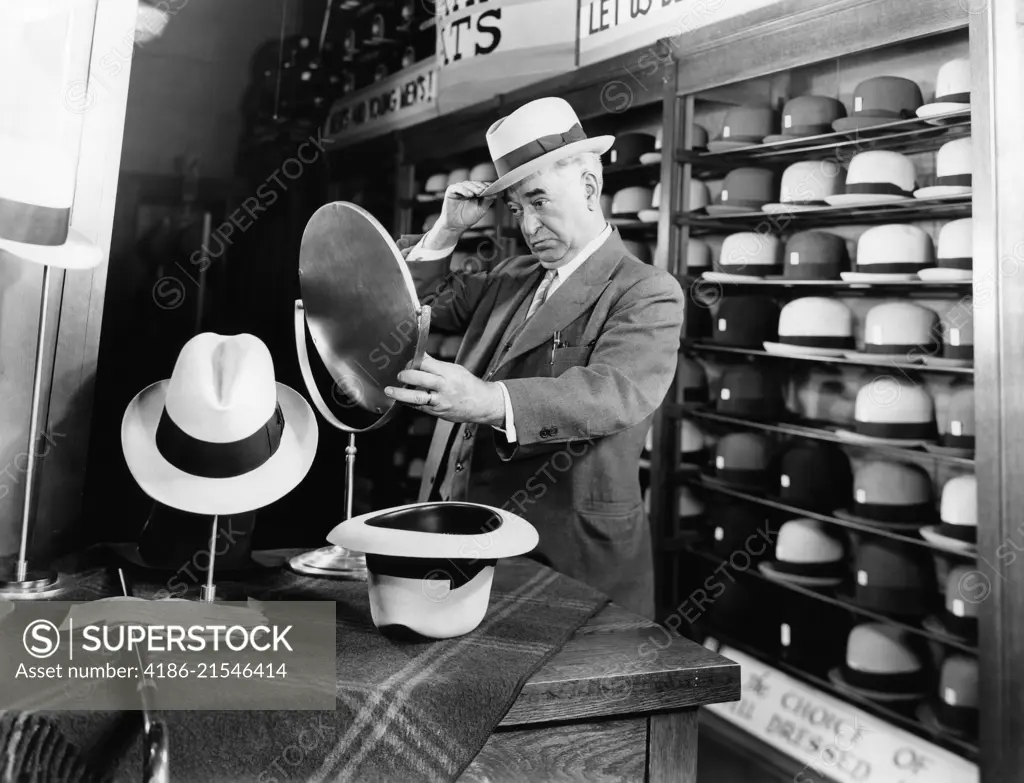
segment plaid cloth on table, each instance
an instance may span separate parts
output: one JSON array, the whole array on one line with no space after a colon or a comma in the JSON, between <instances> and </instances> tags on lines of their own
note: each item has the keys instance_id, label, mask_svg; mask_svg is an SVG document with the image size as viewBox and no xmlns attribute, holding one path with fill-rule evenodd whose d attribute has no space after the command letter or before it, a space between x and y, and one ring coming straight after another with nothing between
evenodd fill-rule
<instances>
[{"instance_id":1,"label":"plaid cloth on table","mask_svg":"<svg viewBox=\"0 0 1024 783\"><path fill-rule=\"evenodd\" d=\"M488 612L475 632L450 640L400 642L384 637L371 622L366 584L307 577L281 570L245 588L249 596L264 600L332 600L337 602L337 711L196 712L168 711L161 714L169 731L172 780L188 783L261 783L349 781L451 781L463 773L516 699L523 685L584 623L607 603L607 598L587 586L524 558L498 562ZM0 783L32 783L141 780L140 713L100 713L0 714ZM107 570L83 573L74 594L60 600L85 600L115 593ZM135 578L136 595L151 595L160 585L149 585ZM23 729L18 735L8 729L19 722Z\"/></svg>"}]
</instances>

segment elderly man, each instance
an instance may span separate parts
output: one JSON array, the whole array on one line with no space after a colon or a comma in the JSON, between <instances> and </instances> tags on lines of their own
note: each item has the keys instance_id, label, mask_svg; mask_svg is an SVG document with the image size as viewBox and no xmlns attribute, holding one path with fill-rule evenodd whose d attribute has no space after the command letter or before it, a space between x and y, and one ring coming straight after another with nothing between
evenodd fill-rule
<instances>
[{"instance_id":1,"label":"elderly man","mask_svg":"<svg viewBox=\"0 0 1024 783\"><path fill-rule=\"evenodd\" d=\"M404 370L398 378L409 388L387 388L388 396L438 417L421 490L421 500L464 500L502 507L526 518L539 530L540 542L532 557L603 591L616 603L649 617L654 615L653 563L650 532L641 498L638 463L652 414L661 403L675 374L685 298L675 278L632 257L601 211L602 174L600 156L611 147L614 137L587 138L567 101L551 97L531 102L491 126L486 139L499 178L493 183L468 181L451 185L446 192L440 217L425 236L399 240L420 298L432 305L432 329L466 335L454 365L426 356L420 370ZM506 259L487 273L449 273L449 259L463 232L479 221L500 194L518 222L531 254Z\"/></svg>"}]
</instances>

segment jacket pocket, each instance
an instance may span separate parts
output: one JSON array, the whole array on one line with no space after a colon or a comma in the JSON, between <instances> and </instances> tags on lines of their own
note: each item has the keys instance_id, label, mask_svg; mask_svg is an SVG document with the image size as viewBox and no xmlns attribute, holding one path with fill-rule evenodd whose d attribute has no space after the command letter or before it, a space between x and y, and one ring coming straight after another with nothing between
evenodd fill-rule
<instances>
[{"instance_id":1,"label":"jacket pocket","mask_svg":"<svg viewBox=\"0 0 1024 783\"><path fill-rule=\"evenodd\" d=\"M569 369L573 367L586 365L592 351L592 347L563 347L554 349L551 360L551 377L557 377L561 375Z\"/></svg>"},{"instance_id":2,"label":"jacket pocket","mask_svg":"<svg viewBox=\"0 0 1024 783\"><path fill-rule=\"evenodd\" d=\"M597 550L605 550L607 554L627 559L638 552L645 538L647 524L643 504L641 503L624 510L620 504L614 504L607 510L597 510L593 508L576 509L575 514L584 540Z\"/></svg>"}]
</instances>

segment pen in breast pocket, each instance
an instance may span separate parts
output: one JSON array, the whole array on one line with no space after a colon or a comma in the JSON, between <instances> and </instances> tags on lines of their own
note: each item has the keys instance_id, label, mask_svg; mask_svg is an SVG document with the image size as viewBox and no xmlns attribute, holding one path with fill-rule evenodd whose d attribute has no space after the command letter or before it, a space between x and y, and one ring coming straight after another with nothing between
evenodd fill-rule
<instances>
[{"instance_id":1,"label":"pen in breast pocket","mask_svg":"<svg viewBox=\"0 0 1024 783\"><path fill-rule=\"evenodd\" d=\"M555 352L557 348L561 347L561 343L560 332L556 331L553 336L552 350L551 355L551 364L553 364Z\"/></svg>"}]
</instances>

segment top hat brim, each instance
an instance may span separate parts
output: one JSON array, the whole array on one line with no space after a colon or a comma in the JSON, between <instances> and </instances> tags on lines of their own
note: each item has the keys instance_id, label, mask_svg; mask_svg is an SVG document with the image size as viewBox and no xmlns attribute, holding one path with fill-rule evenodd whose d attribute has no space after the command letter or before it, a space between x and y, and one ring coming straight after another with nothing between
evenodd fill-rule
<instances>
[{"instance_id":1,"label":"top hat brim","mask_svg":"<svg viewBox=\"0 0 1024 783\"><path fill-rule=\"evenodd\" d=\"M601 155L608 151L613 145L616 137L609 135L605 135L572 142L535 158L522 165L511 170L486 187L480 198L496 195L558 160L578 154L587 152L591 152Z\"/></svg>"},{"instance_id":2,"label":"top hat brim","mask_svg":"<svg viewBox=\"0 0 1024 783\"><path fill-rule=\"evenodd\" d=\"M336 526L326 537L329 543L360 552L397 557L436 559L495 559L519 556L532 551L539 542L538 532L529 522L505 510L476 503L452 502L424 502L404 505L359 515ZM429 532L374 525L374 520L383 515L432 506L444 508L469 507L492 513L500 518L501 524L493 529L482 529L466 534Z\"/></svg>"},{"instance_id":3,"label":"top hat brim","mask_svg":"<svg viewBox=\"0 0 1024 783\"><path fill-rule=\"evenodd\" d=\"M156 431L162 416L169 380L157 382L142 390L129 404L122 419L121 436L123 453L130 472L142 490L151 498L174 509L202 515L236 514L260 509L282 498L299 484L312 466L318 443L318 429L312 409L302 396L284 384L277 383L277 397L285 422L278 449L263 465L245 474L228 478L208 478L187 473L168 462L156 447Z\"/></svg>"}]
</instances>

